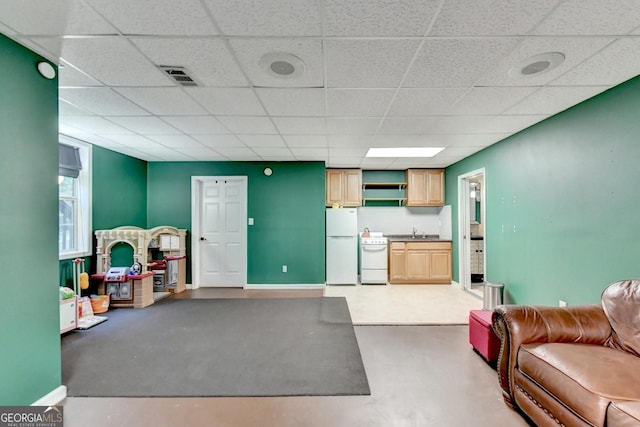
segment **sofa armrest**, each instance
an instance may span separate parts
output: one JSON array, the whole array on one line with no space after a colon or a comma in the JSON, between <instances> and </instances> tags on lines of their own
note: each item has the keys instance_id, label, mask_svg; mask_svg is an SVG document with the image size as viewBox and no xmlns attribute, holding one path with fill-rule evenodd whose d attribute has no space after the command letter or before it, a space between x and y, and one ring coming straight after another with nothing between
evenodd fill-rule
<instances>
[{"instance_id":1,"label":"sofa armrest","mask_svg":"<svg viewBox=\"0 0 640 427\"><path fill-rule=\"evenodd\" d=\"M553 342L568 343L579 343L605 345L611 334L611 327L601 307L596 305L564 307L530 306L525 305L503 305L496 307L492 315L492 328L501 341L500 351L497 364L498 376L504 399L508 405L513 406L514 377L513 372L516 368L518 351L521 345L529 343L549 343Z\"/></svg>"}]
</instances>

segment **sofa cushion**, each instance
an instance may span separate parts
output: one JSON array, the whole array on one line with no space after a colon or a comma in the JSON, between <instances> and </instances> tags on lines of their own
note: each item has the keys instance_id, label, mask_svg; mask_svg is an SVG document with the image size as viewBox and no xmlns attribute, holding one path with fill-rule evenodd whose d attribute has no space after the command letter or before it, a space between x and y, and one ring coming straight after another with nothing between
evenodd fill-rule
<instances>
[{"instance_id":1,"label":"sofa cushion","mask_svg":"<svg viewBox=\"0 0 640 427\"><path fill-rule=\"evenodd\" d=\"M607 427L636 427L640 426L640 402L612 402L607 411Z\"/></svg>"},{"instance_id":2,"label":"sofa cushion","mask_svg":"<svg viewBox=\"0 0 640 427\"><path fill-rule=\"evenodd\" d=\"M598 345L563 343L522 344L517 357L518 369L525 375L579 416L593 425L604 425L608 405L611 401L640 400L640 359L627 352Z\"/></svg>"},{"instance_id":3,"label":"sofa cushion","mask_svg":"<svg viewBox=\"0 0 640 427\"><path fill-rule=\"evenodd\" d=\"M626 280L613 283L606 288L602 294L601 301L603 309L611 325L613 332L609 345L615 348L630 352L640 357L640 280Z\"/></svg>"}]
</instances>

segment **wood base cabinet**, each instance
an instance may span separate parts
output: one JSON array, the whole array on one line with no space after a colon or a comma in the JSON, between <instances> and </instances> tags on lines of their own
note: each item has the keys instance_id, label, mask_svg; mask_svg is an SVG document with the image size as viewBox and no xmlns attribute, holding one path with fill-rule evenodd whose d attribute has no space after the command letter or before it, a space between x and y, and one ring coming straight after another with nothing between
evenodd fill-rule
<instances>
[{"instance_id":1,"label":"wood base cabinet","mask_svg":"<svg viewBox=\"0 0 640 427\"><path fill-rule=\"evenodd\" d=\"M451 284L451 242L412 242L391 242L389 250L389 283L394 284Z\"/></svg>"}]
</instances>

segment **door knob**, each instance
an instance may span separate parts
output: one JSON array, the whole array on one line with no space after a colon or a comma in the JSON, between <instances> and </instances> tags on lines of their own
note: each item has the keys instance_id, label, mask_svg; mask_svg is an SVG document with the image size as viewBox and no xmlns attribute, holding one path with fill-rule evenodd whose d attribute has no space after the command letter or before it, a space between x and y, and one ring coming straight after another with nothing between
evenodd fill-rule
<instances>
[{"instance_id":1,"label":"door knob","mask_svg":"<svg viewBox=\"0 0 640 427\"><path fill-rule=\"evenodd\" d=\"M203 237L200 237L201 242L202 241L205 241L207 239Z\"/></svg>"}]
</instances>

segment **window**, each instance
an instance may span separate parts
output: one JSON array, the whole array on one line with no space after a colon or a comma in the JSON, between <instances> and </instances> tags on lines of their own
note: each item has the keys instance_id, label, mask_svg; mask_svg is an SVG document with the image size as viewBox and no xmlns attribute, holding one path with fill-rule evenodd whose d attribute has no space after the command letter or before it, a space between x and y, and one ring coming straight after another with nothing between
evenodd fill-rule
<instances>
[{"instance_id":1,"label":"window","mask_svg":"<svg viewBox=\"0 0 640 427\"><path fill-rule=\"evenodd\" d=\"M59 175L59 259L65 259L91 255L91 214L90 210L91 202L91 145L71 138L60 136Z\"/></svg>"}]
</instances>

